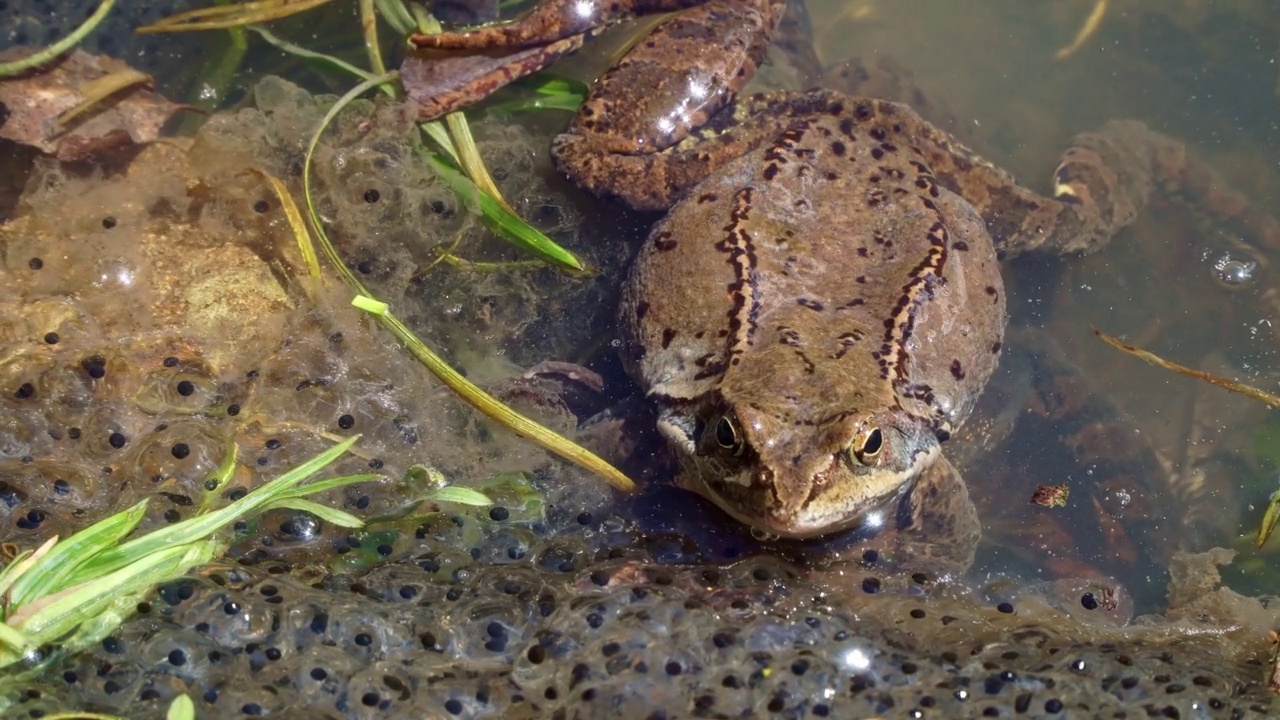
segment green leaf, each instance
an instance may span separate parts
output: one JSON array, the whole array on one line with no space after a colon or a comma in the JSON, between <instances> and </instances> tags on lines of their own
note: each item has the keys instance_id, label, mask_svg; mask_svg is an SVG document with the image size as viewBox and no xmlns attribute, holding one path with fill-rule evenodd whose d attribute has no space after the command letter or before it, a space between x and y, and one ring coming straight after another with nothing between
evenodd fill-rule
<instances>
[{"instance_id":1,"label":"green leaf","mask_svg":"<svg viewBox=\"0 0 1280 720\"><path fill-rule=\"evenodd\" d=\"M195 711L193 702L189 696L185 694L179 694L172 702L167 710L166 716L166 720L195 720Z\"/></svg>"},{"instance_id":2,"label":"green leaf","mask_svg":"<svg viewBox=\"0 0 1280 720\"><path fill-rule=\"evenodd\" d=\"M198 514L203 514L211 511L218 499L217 491L226 485L234 473L238 457L238 446L232 438L227 441L227 446L219 466L206 477L205 484L212 480L214 484L213 489L206 489Z\"/></svg>"},{"instance_id":3,"label":"green leaf","mask_svg":"<svg viewBox=\"0 0 1280 720\"><path fill-rule=\"evenodd\" d=\"M427 161L461 200L481 215L482 220L503 238L520 248L533 253L545 261L570 270L583 271L583 265L573 254L562 248L543 233L530 225L493 198L482 192L461 172L433 153L427 153Z\"/></svg>"},{"instance_id":4,"label":"green leaf","mask_svg":"<svg viewBox=\"0 0 1280 720\"><path fill-rule=\"evenodd\" d=\"M487 495L473 489L459 486L448 486L435 491L427 497L437 502L444 502L481 507L488 506L493 504Z\"/></svg>"},{"instance_id":5,"label":"green leaf","mask_svg":"<svg viewBox=\"0 0 1280 720\"><path fill-rule=\"evenodd\" d=\"M531 90L540 94L545 95L576 96L580 102L589 92L589 85L582 81L571 78L545 72L521 78L514 82L513 86Z\"/></svg>"},{"instance_id":6,"label":"green leaf","mask_svg":"<svg viewBox=\"0 0 1280 720\"><path fill-rule=\"evenodd\" d=\"M342 455L358 440L359 436L353 436L334 446L281 476L267 483L227 506L206 514L193 517L163 529L148 534L102 553L83 565L70 581L83 582L126 565L161 549L194 542L213 533L222 526L229 524L242 515L252 513L268 503L287 495L290 491Z\"/></svg>"},{"instance_id":7,"label":"green leaf","mask_svg":"<svg viewBox=\"0 0 1280 720\"><path fill-rule=\"evenodd\" d=\"M1272 534L1277 524L1280 523L1280 490L1276 490L1270 497L1263 517L1260 523L1257 535L1255 541L1255 547L1260 548L1263 546Z\"/></svg>"},{"instance_id":8,"label":"green leaf","mask_svg":"<svg viewBox=\"0 0 1280 720\"><path fill-rule=\"evenodd\" d=\"M72 584L70 580L80 568L108 549L112 548L133 531L144 515L148 501L143 500L122 512L114 514L71 536L61 540L30 570L15 581L9 593L11 607L20 607L35 599L64 590Z\"/></svg>"},{"instance_id":9,"label":"green leaf","mask_svg":"<svg viewBox=\"0 0 1280 720\"><path fill-rule=\"evenodd\" d=\"M342 510L322 505L313 501L297 498L278 501L269 505L266 509L287 508L307 512L328 523L345 528L360 528L365 525L360 519Z\"/></svg>"},{"instance_id":10,"label":"green leaf","mask_svg":"<svg viewBox=\"0 0 1280 720\"><path fill-rule=\"evenodd\" d=\"M355 295L351 301L351 305L356 308L375 315L385 315L388 309L388 304L365 295Z\"/></svg>"},{"instance_id":11,"label":"green leaf","mask_svg":"<svg viewBox=\"0 0 1280 720\"><path fill-rule=\"evenodd\" d=\"M75 587L20 621L17 626L39 644L56 641L79 625L96 616L106 607L119 599L183 575L193 566L206 563L216 555L216 544L212 541L166 547L134 561L122 568Z\"/></svg>"},{"instance_id":12,"label":"green leaf","mask_svg":"<svg viewBox=\"0 0 1280 720\"><path fill-rule=\"evenodd\" d=\"M1280 424L1273 421L1265 423L1255 432L1253 440L1253 448L1255 456L1262 467L1272 470L1280 468Z\"/></svg>"},{"instance_id":13,"label":"green leaf","mask_svg":"<svg viewBox=\"0 0 1280 720\"><path fill-rule=\"evenodd\" d=\"M293 498L299 498L327 491L333 489L349 485L373 480L382 479L383 476L375 474L359 474L357 475L343 476L321 480L309 483L304 486L279 494L278 497L282 499Z\"/></svg>"},{"instance_id":14,"label":"green leaf","mask_svg":"<svg viewBox=\"0 0 1280 720\"><path fill-rule=\"evenodd\" d=\"M0 646L5 649L0 651L0 656L11 654L21 656L34 649L39 645L25 634L3 623L0 623Z\"/></svg>"},{"instance_id":15,"label":"green leaf","mask_svg":"<svg viewBox=\"0 0 1280 720\"><path fill-rule=\"evenodd\" d=\"M493 109L511 114L541 111L555 111L576 112L580 107L582 98L575 96L550 96L552 97L505 101L494 105Z\"/></svg>"}]
</instances>

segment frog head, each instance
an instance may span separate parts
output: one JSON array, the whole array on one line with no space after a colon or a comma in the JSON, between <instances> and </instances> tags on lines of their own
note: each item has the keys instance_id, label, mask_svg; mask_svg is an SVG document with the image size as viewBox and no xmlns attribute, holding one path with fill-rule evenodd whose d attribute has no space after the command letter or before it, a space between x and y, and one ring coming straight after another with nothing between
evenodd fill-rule
<instances>
[{"instance_id":1,"label":"frog head","mask_svg":"<svg viewBox=\"0 0 1280 720\"><path fill-rule=\"evenodd\" d=\"M796 407L783 401L772 404L723 401L698 408L674 406L661 410L658 429L681 458L680 485L711 500L737 520L768 535L790 538L807 538L855 528L873 532L893 521L891 506L940 455L939 439L929 424L896 406L874 411L854 409L801 415Z\"/></svg>"}]
</instances>

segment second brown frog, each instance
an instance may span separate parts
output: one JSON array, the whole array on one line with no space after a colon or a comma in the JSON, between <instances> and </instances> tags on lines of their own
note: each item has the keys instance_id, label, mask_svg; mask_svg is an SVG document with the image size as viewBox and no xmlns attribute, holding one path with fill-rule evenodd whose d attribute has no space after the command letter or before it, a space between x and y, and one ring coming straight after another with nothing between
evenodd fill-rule
<instances>
[{"instance_id":1,"label":"second brown frog","mask_svg":"<svg viewBox=\"0 0 1280 720\"><path fill-rule=\"evenodd\" d=\"M1085 253L1097 250L1134 219L1154 190L1187 196L1221 218L1240 221L1246 205L1216 188L1209 171L1188 158L1182 145L1135 122L1110 122L1101 131L1077 137L1053 175L1052 198L1025 189L904 104L824 90L735 97L761 61L786 8L773 0L714 0L684 9L664 22L597 81L569 129L552 143L557 165L581 187L641 210L668 210L640 250L622 292L620 323L624 363L656 411L657 429L680 461L679 484L708 498L744 524L769 535L802 539L862 527L898 556L968 564L981 527L964 484L942 452L946 440L966 420L1000 357L1007 316L998 260L1029 251ZM581 44L596 28L632 13L686 8L691 2L548 0L514 23L467 32L412 37L418 47L475 57L475 75L462 89L425 94L419 81L433 60L419 56L406 65L406 81L427 118L477 97Z\"/></svg>"}]
</instances>

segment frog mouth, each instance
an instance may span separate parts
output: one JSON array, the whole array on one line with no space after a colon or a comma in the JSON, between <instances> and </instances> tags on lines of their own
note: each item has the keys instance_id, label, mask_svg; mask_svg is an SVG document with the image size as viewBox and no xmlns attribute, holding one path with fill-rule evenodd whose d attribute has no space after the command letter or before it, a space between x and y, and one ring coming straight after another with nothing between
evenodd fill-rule
<instances>
[{"instance_id":1,"label":"frog mouth","mask_svg":"<svg viewBox=\"0 0 1280 720\"><path fill-rule=\"evenodd\" d=\"M851 475L842 469L840 458L834 457L829 468L810 482L808 494L799 502L788 502L778 494L778 480L769 468L743 469L737 472L708 472L712 468L689 469L681 484L707 498L740 523L771 536L792 539L809 539L852 530L873 534L897 523L897 509L903 496L913 487L914 482L941 453L935 446L918 452L908 466L895 470L884 469L861 475Z\"/></svg>"}]
</instances>

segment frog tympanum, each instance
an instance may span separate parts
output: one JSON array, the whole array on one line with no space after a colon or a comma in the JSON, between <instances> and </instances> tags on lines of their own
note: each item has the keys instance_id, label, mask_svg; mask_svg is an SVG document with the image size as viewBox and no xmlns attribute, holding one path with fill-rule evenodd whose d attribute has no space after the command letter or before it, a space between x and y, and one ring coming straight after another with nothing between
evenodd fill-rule
<instances>
[{"instance_id":1,"label":"frog tympanum","mask_svg":"<svg viewBox=\"0 0 1280 720\"><path fill-rule=\"evenodd\" d=\"M761 60L785 6L780 0L711 0L670 17L598 80L567 132L553 142L556 162L579 186L637 208L669 210L640 250L621 295L620 324L625 366L656 408L658 430L681 460L680 484L709 498L743 523L771 535L803 539L855 527L896 532L903 554L929 554L965 563L972 555L980 527L963 483L941 452L944 440L965 420L1000 356L1007 313L998 259L1035 249L1062 253L1094 251L1133 220L1154 189L1177 192L1190 172L1183 146L1134 122L1115 122L1075 139L1053 176L1053 198L1035 195L901 103L822 90L734 97ZM513 24L411 39L422 48L470 52L519 47L525 71L540 48L578 44L591 29L627 13L682 7L692 2L549 0Z\"/></svg>"}]
</instances>

